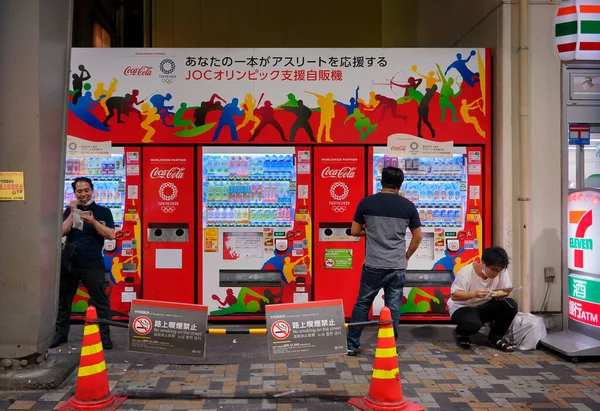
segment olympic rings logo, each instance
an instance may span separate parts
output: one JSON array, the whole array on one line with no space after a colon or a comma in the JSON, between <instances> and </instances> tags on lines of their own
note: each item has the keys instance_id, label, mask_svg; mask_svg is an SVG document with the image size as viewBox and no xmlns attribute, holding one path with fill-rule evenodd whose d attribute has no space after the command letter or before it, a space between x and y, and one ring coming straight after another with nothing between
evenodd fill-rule
<instances>
[{"instance_id":1,"label":"olympic rings logo","mask_svg":"<svg viewBox=\"0 0 600 411\"><path fill-rule=\"evenodd\" d=\"M162 79L162 82L165 84L172 84L174 80L175 79L168 79L164 78L166 79Z\"/></svg>"},{"instance_id":2,"label":"olympic rings logo","mask_svg":"<svg viewBox=\"0 0 600 411\"><path fill-rule=\"evenodd\" d=\"M173 73L176 67L175 62L171 59L167 58L162 60L159 66L160 70L165 74L169 74Z\"/></svg>"},{"instance_id":3,"label":"olympic rings logo","mask_svg":"<svg viewBox=\"0 0 600 411\"><path fill-rule=\"evenodd\" d=\"M166 201L170 201L174 200L177 196L178 194L178 190L176 186L171 182L164 182L160 187L158 193L161 198L162 199ZM165 194L166 189L171 189L171 194L169 195Z\"/></svg>"},{"instance_id":4,"label":"olympic rings logo","mask_svg":"<svg viewBox=\"0 0 600 411\"><path fill-rule=\"evenodd\" d=\"M346 211L347 207L345 206L334 206L333 205L332 210L337 213L342 213Z\"/></svg>"},{"instance_id":5,"label":"olympic rings logo","mask_svg":"<svg viewBox=\"0 0 600 411\"><path fill-rule=\"evenodd\" d=\"M161 206L161 210L165 213L173 213L175 211L175 207L173 206Z\"/></svg>"},{"instance_id":6,"label":"olympic rings logo","mask_svg":"<svg viewBox=\"0 0 600 411\"><path fill-rule=\"evenodd\" d=\"M333 183L330 189L330 194L332 198L339 201L347 198L349 194L349 190L348 186L344 183L340 181ZM342 189L340 193L338 189Z\"/></svg>"}]
</instances>

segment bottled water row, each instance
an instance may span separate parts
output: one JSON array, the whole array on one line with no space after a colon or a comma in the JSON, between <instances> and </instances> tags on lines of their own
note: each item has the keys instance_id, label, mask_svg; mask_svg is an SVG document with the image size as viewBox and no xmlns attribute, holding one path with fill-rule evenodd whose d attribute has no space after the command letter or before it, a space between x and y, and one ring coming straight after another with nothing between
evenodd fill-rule
<instances>
[{"instance_id":1,"label":"bottled water row","mask_svg":"<svg viewBox=\"0 0 600 411\"><path fill-rule=\"evenodd\" d=\"M462 211L460 208L448 209L427 209L419 208L419 217L422 223L426 225L445 225L449 224L456 225L462 225Z\"/></svg>"},{"instance_id":2,"label":"bottled water row","mask_svg":"<svg viewBox=\"0 0 600 411\"><path fill-rule=\"evenodd\" d=\"M292 219L292 210L289 208L274 208L270 209L256 208L207 208L207 226L245 226L249 225L266 226L290 226Z\"/></svg>"},{"instance_id":3,"label":"bottled water row","mask_svg":"<svg viewBox=\"0 0 600 411\"><path fill-rule=\"evenodd\" d=\"M295 174L295 168L293 155L289 154L269 155L258 155L254 154L244 155L220 155L206 154L203 158L203 164L204 174L209 177L218 177L223 178L227 177L246 178L276 178L287 179L292 178Z\"/></svg>"},{"instance_id":4,"label":"bottled water row","mask_svg":"<svg viewBox=\"0 0 600 411\"><path fill-rule=\"evenodd\" d=\"M124 174L123 155L113 155L112 157L104 158L70 158L66 159L66 166L65 175L70 176L121 176Z\"/></svg>"},{"instance_id":5,"label":"bottled water row","mask_svg":"<svg viewBox=\"0 0 600 411\"><path fill-rule=\"evenodd\" d=\"M207 202L227 202L233 205L247 204L252 203L272 203L284 205L291 204L294 192L289 190L289 182L255 182L242 181L240 182L205 182L203 193Z\"/></svg>"},{"instance_id":6,"label":"bottled water row","mask_svg":"<svg viewBox=\"0 0 600 411\"><path fill-rule=\"evenodd\" d=\"M406 175L446 175L459 176L463 174L464 163L464 159L462 155L455 155L454 157L446 158L400 158L384 156L376 156L374 163L375 171L377 175L381 175L382 169L389 166L400 168L404 171Z\"/></svg>"}]
</instances>

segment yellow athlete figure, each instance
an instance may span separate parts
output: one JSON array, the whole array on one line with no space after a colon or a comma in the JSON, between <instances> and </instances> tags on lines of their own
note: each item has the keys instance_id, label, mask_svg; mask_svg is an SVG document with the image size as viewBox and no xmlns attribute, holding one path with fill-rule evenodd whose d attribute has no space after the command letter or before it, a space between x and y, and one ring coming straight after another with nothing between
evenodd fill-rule
<instances>
[{"instance_id":1,"label":"yellow athlete figure","mask_svg":"<svg viewBox=\"0 0 600 411\"><path fill-rule=\"evenodd\" d=\"M257 105L257 101L250 92L245 97L242 108L243 107L245 111L245 116L243 122L239 125L238 125L236 129L239 130L246 126L251 120L254 124L251 130L250 129L250 134L253 134L256 128L260 124L260 119L254 115L254 111Z\"/></svg>"}]
</instances>

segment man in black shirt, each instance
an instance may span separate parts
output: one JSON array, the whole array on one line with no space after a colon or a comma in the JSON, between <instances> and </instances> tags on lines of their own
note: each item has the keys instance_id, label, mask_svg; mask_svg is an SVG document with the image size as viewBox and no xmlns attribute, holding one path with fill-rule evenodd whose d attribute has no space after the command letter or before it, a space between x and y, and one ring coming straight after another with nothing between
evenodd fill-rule
<instances>
[{"instance_id":1,"label":"man in black shirt","mask_svg":"<svg viewBox=\"0 0 600 411\"><path fill-rule=\"evenodd\" d=\"M74 246L75 250L70 269L61 269L59 304L55 335L50 348L54 348L66 342L68 338L72 302L81 279L90 296L90 304L96 308L99 318L110 319L110 302L105 290L105 269L102 251L105 239L111 240L115 239L115 233L113 217L111 212L108 208L100 206L94 202L93 182L88 178L78 177L71 183L77 199L72 201L63 213L62 235L67 237L66 241ZM100 330L103 348L108 349L112 348L109 325L101 325Z\"/></svg>"}]
</instances>

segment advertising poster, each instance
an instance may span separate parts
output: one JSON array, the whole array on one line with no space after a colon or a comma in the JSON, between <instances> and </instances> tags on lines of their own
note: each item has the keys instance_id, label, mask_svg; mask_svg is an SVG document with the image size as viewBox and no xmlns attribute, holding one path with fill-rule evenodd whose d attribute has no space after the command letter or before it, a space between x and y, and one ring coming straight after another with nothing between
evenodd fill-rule
<instances>
[{"instance_id":1,"label":"advertising poster","mask_svg":"<svg viewBox=\"0 0 600 411\"><path fill-rule=\"evenodd\" d=\"M570 270L592 274L600 275L600 255L597 248L600 247L600 191L590 189L570 194L568 198L568 266Z\"/></svg>"},{"instance_id":2,"label":"advertising poster","mask_svg":"<svg viewBox=\"0 0 600 411\"><path fill-rule=\"evenodd\" d=\"M328 221L352 221L356 206L364 196L364 191L360 189L364 186L365 165L363 159L356 155L354 150L332 149L319 158L315 158L315 177L318 182L314 184L315 197L319 199L321 219ZM353 155L345 155L350 152Z\"/></svg>"},{"instance_id":3,"label":"advertising poster","mask_svg":"<svg viewBox=\"0 0 600 411\"><path fill-rule=\"evenodd\" d=\"M204 228L204 251L209 252L218 252L218 247L219 235L218 228Z\"/></svg>"},{"instance_id":4,"label":"advertising poster","mask_svg":"<svg viewBox=\"0 0 600 411\"><path fill-rule=\"evenodd\" d=\"M83 90L70 89L68 105L68 134L91 141L110 141L114 144L233 144L257 143L264 144L386 144L388 136L399 133L458 144L482 142L489 138L491 121L490 52L485 49L458 48L422 49L383 49L379 48L309 49L233 48L209 49L115 49L73 48L70 70L73 76L85 78ZM251 126L257 119L274 126L256 128Z\"/></svg>"},{"instance_id":5,"label":"advertising poster","mask_svg":"<svg viewBox=\"0 0 600 411\"><path fill-rule=\"evenodd\" d=\"M223 232L223 256L224 260L232 260L258 258L263 258L264 240L263 232Z\"/></svg>"},{"instance_id":6,"label":"advertising poster","mask_svg":"<svg viewBox=\"0 0 600 411\"><path fill-rule=\"evenodd\" d=\"M24 172L0 172L0 201L14 201L19 200L23 201L25 199L24 192Z\"/></svg>"},{"instance_id":7,"label":"advertising poster","mask_svg":"<svg viewBox=\"0 0 600 411\"><path fill-rule=\"evenodd\" d=\"M575 321L592 326L597 327L597 331L600 331L600 278L594 278L583 276L570 274L569 277L569 318Z\"/></svg>"},{"instance_id":8,"label":"advertising poster","mask_svg":"<svg viewBox=\"0 0 600 411\"><path fill-rule=\"evenodd\" d=\"M163 221L170 220L179 221L181 217L178 217L184 210L190 208L184 205L190 202L185 200L185 197L193 195L194 174L193 159L188 153L172 149L168 152L166 147L150 152L146 150L144 161L144 187L145 207L151 207L160 217Z\"/></svg>"}]
</instances>

